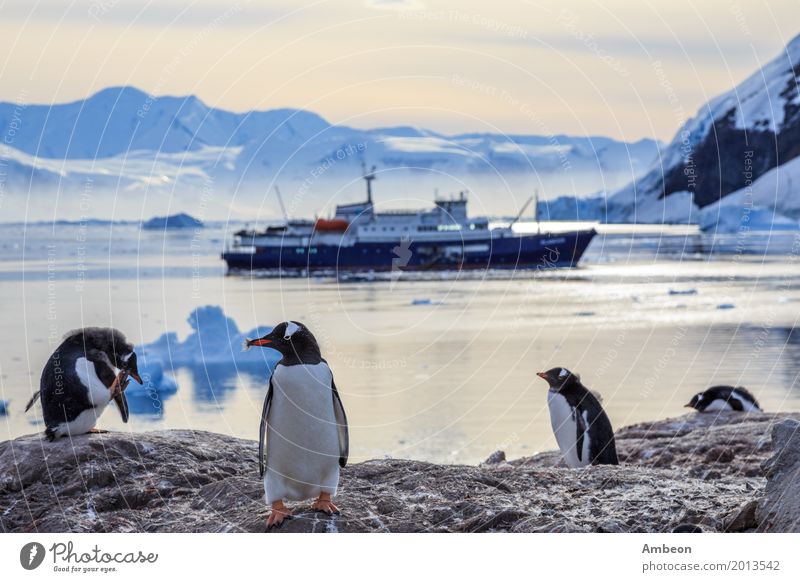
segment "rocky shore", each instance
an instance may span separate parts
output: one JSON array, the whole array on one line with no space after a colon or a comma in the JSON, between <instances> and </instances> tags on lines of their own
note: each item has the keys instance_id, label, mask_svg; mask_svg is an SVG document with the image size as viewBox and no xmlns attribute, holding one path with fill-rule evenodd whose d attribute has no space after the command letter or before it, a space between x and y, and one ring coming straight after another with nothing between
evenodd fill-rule
<instances>
[{"instance_id":1,"label":"rocky shore","mask_svg":"<svg viewBox=\"0 0 800 582\"><path fill-rule=\"evenodd\" d=\"M679 418L625 427L616 433L621 465L572 470L559 466L555 452L509 461L498 451L479 466L441 465L409 460L380 459L354 464L343 470L337 503L343 515L330 517L309 512L309 503L294 504L295 517L278 532L665 532L682 523L697 524L706 531L800 531L800 414L690 414ZM47 443L38 434L0 443L0 532L264 532L267 511L257 470L257 443L202 431L172 430L135 434L112 433Z\"/></svg>"}]
</instances>

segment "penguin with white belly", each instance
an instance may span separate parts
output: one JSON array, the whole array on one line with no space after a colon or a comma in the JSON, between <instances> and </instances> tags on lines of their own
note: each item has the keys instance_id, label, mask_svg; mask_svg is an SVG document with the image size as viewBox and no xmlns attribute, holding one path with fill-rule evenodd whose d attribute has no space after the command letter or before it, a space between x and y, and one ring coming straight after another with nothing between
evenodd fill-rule
<instances>
[{"instance_id":1,"label":"penguin with white belly","mask_svg":"<svg viewBox=\"0 0 800 582\"><path fill-rule=\"evenodd\" d=\"M330 514L340 512L331 499L337 492L340 467L346 467L349 451L349 442L347 418L329 366L322 356L316 339L306 326L296 321L279 323L269 334L257 339L247 339L245 347L259 346L271 348L280 352L282 356L271 376L262 411L259 439L259 461L267 502L272 507L266 527L279 526L292 514L284 504L284 500L300 501L315 498L312 509Z\"/></svg>"},{"instance_id":2,"label":"penguin with white belly","mask_svg":"<svg viewBox=\"0 0 800 582\"><path fill-rule=\"evenodd\" d=\"M599 464L618 464L613 428L598 398L580 382L580 377L564 368L555 368L536 374L549 383L548 402L552 427L563 458L570 468L579 468Z\"/></svg>"},{"instance_id":3,"label":"penguin with white belly","mask_svg":"<svg viewBox=\"0 0 800 582\"><path fill-rule=\"evenodd\" d=\"M736 387L724 385L713 386L693 396L689 403L686 404L685 407L693 408L699 412L716 412L727 411L750 412L761 412L762 410L757 400L748 390L743 387Z\"/></svg>"},{"instance_id":4,"label":"penguin with white belly","mask_svg":"<svg viewBox=\"0 0 800 582\"><path fill-rule=\"evenodd\" d=\"M110 328L89 327L70 332L49 358L42 372L39 391L33 394L25 409L26 413L37 400L41 398L46 436L50 442L60 437L99 432L95 427L98 418L113 399L119 410L123 421L127 423L129 414L127 400L124 392L130 375L141 385L134 348L120 331Z\"/></svg>"}]
</instances>

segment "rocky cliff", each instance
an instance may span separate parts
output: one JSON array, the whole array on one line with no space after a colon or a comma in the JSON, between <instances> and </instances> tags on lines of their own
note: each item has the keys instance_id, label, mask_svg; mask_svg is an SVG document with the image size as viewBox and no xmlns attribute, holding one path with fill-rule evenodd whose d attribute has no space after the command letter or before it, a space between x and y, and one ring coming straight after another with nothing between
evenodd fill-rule
<instances>
[{"instance_id":1,"label":"rocky cliff","mask_svg":"<svg viewBox=\"0 0 800 582\"><path fill-rule=\"evenodd\" d=\"M744 414L731 413L719 416L692 414L680 418L625 427L617 435L621 465L574 470L560 467L555 452L507 462L500 451L478 466L439 465L417 461L386 459L354 464L343 470L337 503L343 515L331 517L309 512L309 503L293 504L296 516L277 532L472 532L495 531L532 532L664 532L681 523L694 523L709 531L799 531L800 415ZM7 532L263 532L267 511L257 470L255 442L199 431L173 430L135 434L119 433L85 436L52 444L35 435L0 443L0 530Z\"/></svg>"}]
</instances>

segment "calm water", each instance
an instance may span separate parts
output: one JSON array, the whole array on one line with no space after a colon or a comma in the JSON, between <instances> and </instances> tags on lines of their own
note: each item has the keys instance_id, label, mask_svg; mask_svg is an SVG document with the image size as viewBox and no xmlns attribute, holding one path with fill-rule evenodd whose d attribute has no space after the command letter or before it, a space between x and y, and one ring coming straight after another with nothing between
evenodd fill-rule
<instances>
[{"instance_id":1,"label":"calm water","mask_svg":"<svg viewBox=\"0 0 800 582\"><path fill-rule=\"evenodd\" d=\"M84 325L115 325L139 345L172 330L182 339L192 331L186 319L195 306L218 305L244 330L292 318L305 321L319 338L343 396L351 424L351 453L354 460L385 456L418 458L442 462L478 462L498 447L515 457L555 447L545 401L545 385L534 372L558 365L578 371L587 385L601 392L615 426L680 414L692 393L712 383L737 383L750 387L768 410L800 410L800 332L793 332L800 312L800 261L779 251L766 256L736 250L735 241L711 241L681 229L641 229L635 234L612 233L595 239L580 268L542 273L407 281L339 282L332 279L272 279L226 276L218 254L226 239L225 229L216 226L196 234L143 233L135 226L46 226L0 226L0 398L10 400L9 415L0 418L0 440L40 430L38 413L22 414L26 400L37 387L41 367L65 331ZM267 374L266 362L242 367L218 362L206 365L200 352L194 364L174 370L179 388L156 406L148 398L133 402L134 413L126 426L112 407L101 418L104 428L133 431L173 428L205 429L255 439ZM707 254L721 242L734 252Z\"/></svg>"}]
</instances>

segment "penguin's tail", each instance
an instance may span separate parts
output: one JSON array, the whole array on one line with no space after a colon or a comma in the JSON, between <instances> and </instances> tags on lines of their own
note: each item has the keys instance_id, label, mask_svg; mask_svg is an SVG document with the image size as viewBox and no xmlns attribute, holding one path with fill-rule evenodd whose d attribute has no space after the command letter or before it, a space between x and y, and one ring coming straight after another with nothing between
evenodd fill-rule
<instances>
[{"instance_id":1,"label":"penguin's tail","mask_svg":"<svg viewBox=\"0 0 800 582\"><path fill-rule=\"evenodd\" d=\"M25 412L28 412L40 397L41 392L37 390L33 395L27 404L25 408Z\"/></svg>"}]
</instances>

